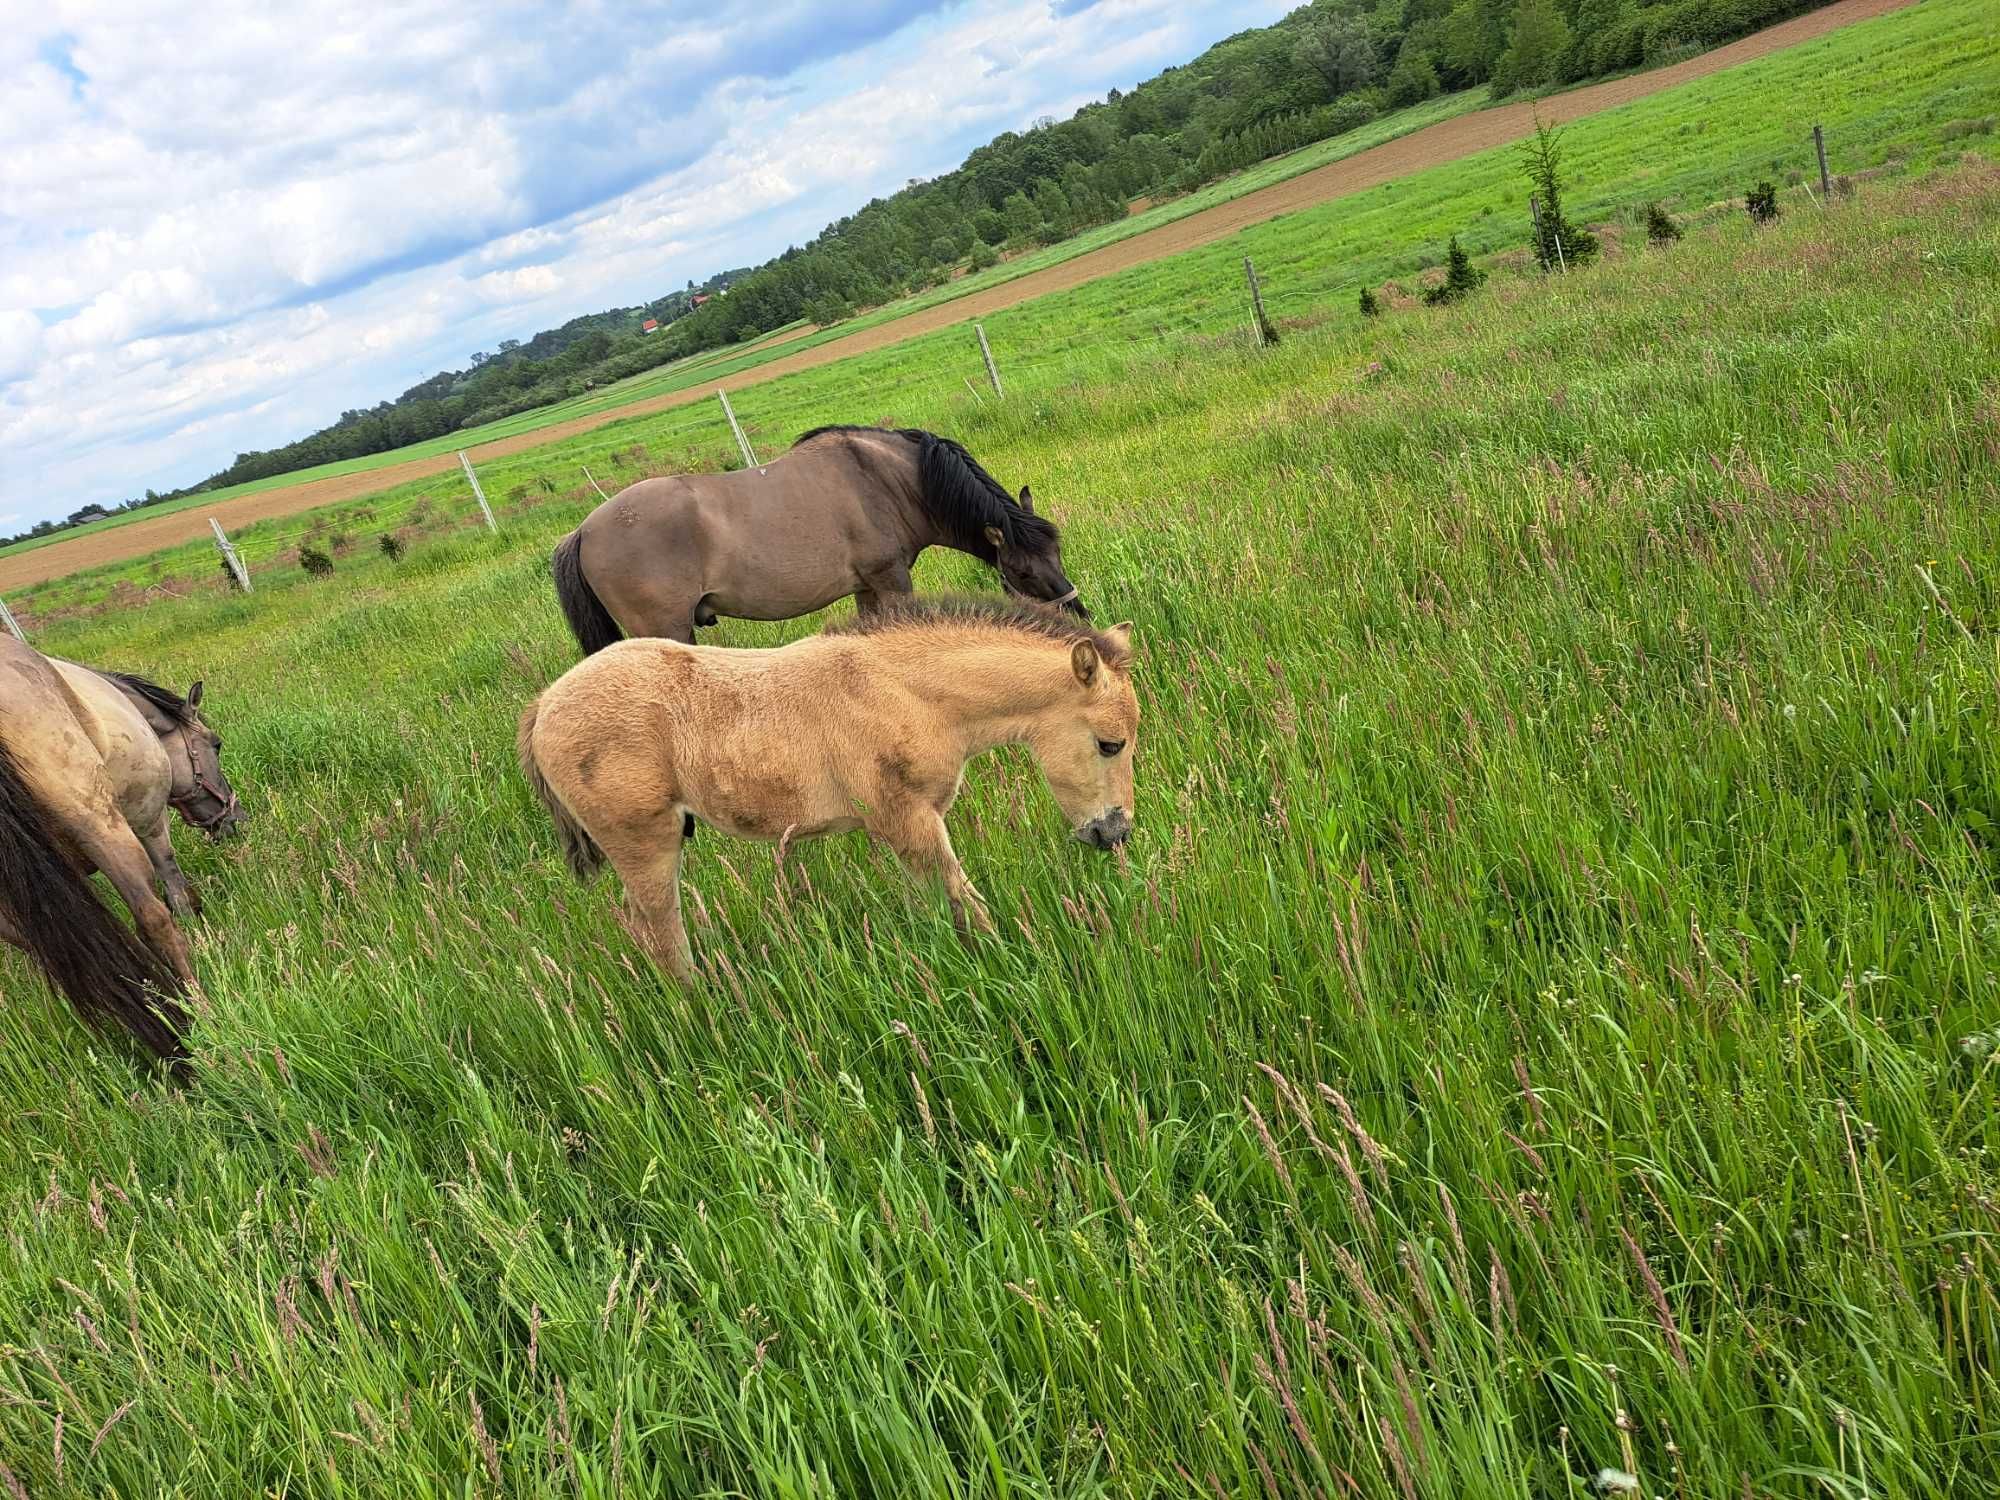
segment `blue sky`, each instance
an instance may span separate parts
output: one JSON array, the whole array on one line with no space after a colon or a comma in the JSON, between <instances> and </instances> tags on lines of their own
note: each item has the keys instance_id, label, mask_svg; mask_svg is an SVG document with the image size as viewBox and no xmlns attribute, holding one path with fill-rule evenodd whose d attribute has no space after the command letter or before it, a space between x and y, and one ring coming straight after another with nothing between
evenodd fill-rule
<instances>
[{"instance_id":1,"label":"blue sky","mask_svg":"<svg viewBox=\"0 0 2000 1500\"><path fill-rule=\"evenodd\" d=\"M870 0L823 6L794 0L665 0L661 3L269 5L0 1L0 529L199 480L241 452L289 440L483 350L589 311L643 301L718 269L760 261L909 178L947 171L983 140L1132 85L1234 31L1282 16L1286 0Z\"/></svg>"}]
</instances>

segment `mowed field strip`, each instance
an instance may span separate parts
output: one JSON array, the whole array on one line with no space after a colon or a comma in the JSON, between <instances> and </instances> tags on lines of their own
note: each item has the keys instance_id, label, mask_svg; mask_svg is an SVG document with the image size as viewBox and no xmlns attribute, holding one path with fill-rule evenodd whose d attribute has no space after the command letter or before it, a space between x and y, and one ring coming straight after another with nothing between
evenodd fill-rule
<instances>
[{"instance_id":1,"label":"mowed field strip","mask_svg":"<svg viewBox=\"0 0 2000 1500\"><path fill-rule=\"evenodd\" d=\"M1914 0L1844 0L1679 63L1534 101L1522 101L1457 116L1170 223L1011 280L701 384L467 447L475 462L525 451L619 421L711 399L716 388L738 390L877 350L1222 239L1244 228L1516 141L1531 131L1536 111L1557 122L1594 115L1905 7ZM434 454L402 462L304 481L122 525L0 558L0 593L199 539L213 514L231 529L369 495L457 467L453 454ZM802 329L773 342L802 336Z\"/></svg>"}]
</instances>

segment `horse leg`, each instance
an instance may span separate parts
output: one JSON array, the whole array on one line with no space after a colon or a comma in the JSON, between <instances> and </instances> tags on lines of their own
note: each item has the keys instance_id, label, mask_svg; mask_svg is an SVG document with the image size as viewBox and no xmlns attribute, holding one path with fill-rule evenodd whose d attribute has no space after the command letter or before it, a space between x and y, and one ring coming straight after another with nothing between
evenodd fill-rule
<instances>
[{"instance_id":1,"label":"horse leg","mask_svg":"<svg viewBox=\"0 0 2000 1500\"><path fill-rule=\"evenodd\" d=\"M903 561L862 575L862 586L854 595L857 613L864 617L872 616L893 603L900 597L913 593L913 582L908 564Z\"/></svg>"},{"instance_id":2,"label":"horse leg","mask_svg":"<svg viewBox=\"0 0 2000 1500\"><path fill-rule=\"evenodd\" d=\"M154 889L154 865L145 847L121 817L113 815L108 823L73 828L72 834L87 860L108 877L133 915L141 936L185 985L195 989L196 982L187 945L167 908Z\"/></svg>"},{"instance_id":3,"label":"horse leg","mask_svg":"<svg viewBox=\"0 0 2000 1500\"><path fill-rule=\"evenodd\" d=\"M996 929L984 902L964 872L951 845L944 818L932 808L918 804L870 826L869 831L888 843L900 862L913 876L938 880L942 884L951 906L954 926L963 939L973 930L992 935Z\"/></svg>"},{"instance_id":4,"label":"horse leg","mask_svg":"<svg viewBox=\"0 0 2000 1500\"><path fill-rule=\"evenodd\" d=\"M25 939L10 923L6 916L0 914L0 943L5 943L26 951L26 944Z\"/></svg>"},{"instance_id":5,"label":"horse leg","mask_svg":"<svg viewBox=\"0 0 2000 1500\"><path fill-rule=\"evenodd\" d=\"M679 886L684 842L679 811L671 808L606 837L598 837L599 846L618 873L637 911L639 938L649 957L677 983L690 984L696 977L691 949L684 925Z\"/></svg>"},{"instance_id":6,"label":"horse leg","mask_svg":"<svg viewBox=\"0 0 2000 1500\"><path fill-rule=\"evenodd\" d=\"M141 842L152 864L154 871L165 888L167 903L175 918L184 919L199 915L200 899L191 891L174 853L167 816L164 812L153 828L141 836Z\"/></svg>"}]
</instances>

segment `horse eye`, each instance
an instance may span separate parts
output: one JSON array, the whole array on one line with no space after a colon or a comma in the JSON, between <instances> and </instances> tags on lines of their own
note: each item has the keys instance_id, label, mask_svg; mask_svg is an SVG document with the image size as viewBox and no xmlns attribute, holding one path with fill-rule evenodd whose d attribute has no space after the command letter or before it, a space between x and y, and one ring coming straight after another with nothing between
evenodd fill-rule
<instances>
[{"instance_id":1,"label":"horse eye","mask_svg":"<svg viewBox=\"0 0 2000 1500\"><path fill-rule=\"evenodd\" d=\"M1117 756L1124 749L1125 741L1121 740L1114 741L1098 740L1097 745L1100 754L1108 758Z\"/></svg>"}]
</instances>

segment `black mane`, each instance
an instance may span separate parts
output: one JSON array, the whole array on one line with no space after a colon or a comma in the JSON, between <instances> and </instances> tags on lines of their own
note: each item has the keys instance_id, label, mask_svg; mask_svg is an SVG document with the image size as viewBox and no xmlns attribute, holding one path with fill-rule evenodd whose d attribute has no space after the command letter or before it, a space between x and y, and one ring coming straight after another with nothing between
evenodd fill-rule
<instances>
[{"instance_id":1,"label":"black mane","mask_svg":"<svg viewBox=\"0 0 2000 1500\"><path fill-rule=\"evenodd\" d=\"M819 437L833 435L899 436L916 446L922 504L955 545L990 563L994 552L984 533L989 526L999 530L1011 548L1038 553L1054 548L1060 537L1053 523L1021 507L960 443L925 430L835 424L812 429L796 440L795 449Z\"/></svg>"},{"instance_id":2,"label":"black mane","mask_svg":"<svg viewBox=\"0 0 2000 1500\"><path fill-rule=\"evenodd\" d=\"M1060 643L1089 641L1106 664L1122 668L1130 658L1128 649L1081 618L1053 606L1030 600L984 596L901 596L886 600L872 615L857 614L826 626L822 634L868 636L931 625L967 625L1028 633Z\"/></svg>"},{"instance_id":3,"label":"black mane","mask_svg":"<svg viewBox=\"0 0 2000 1500\"><path fill-rule=\"evenodd\" d=\"M100 671L99 675L145 701L179 724L192 724L195 720L195 712L181 695L137 675L111 671Z\"/></svg>"}]
</instances>

